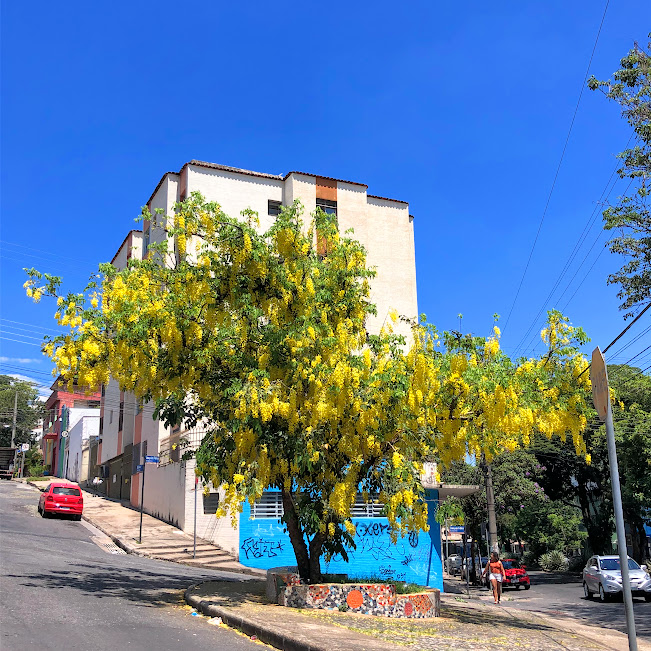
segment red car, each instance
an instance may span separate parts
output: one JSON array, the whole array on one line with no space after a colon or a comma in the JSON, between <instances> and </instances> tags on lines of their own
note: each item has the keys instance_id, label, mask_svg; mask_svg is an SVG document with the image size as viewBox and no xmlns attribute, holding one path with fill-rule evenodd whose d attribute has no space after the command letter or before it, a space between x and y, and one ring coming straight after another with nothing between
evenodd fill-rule
<instances>
[{"instance_id":1,"label":"red car","mask_svg":"<svg viewBox=\"0 0 651 651\"><path fill-rule=\"evenodd\" d=\"M529 590L531 586L530 583L530 578L526 571L526 567L521 564L517 559L504 559L502 562L505 572L502 584L503 587L512 586L518 590L522 584L525 590Z\"/></svg>"},{"instance_id":2,"label":"red car","mask_svg":"<svg viewBox=\"0 0 651 651\"><path fill-rule=\"evenodd\" d=\"M75 520L81 520L83 509L83 497L81 491L78 486L67 483L61 483L53 482L48 487L41 495L39 501L38 510L43 518L55 513L72 515Z\"/></svg>"}]
</instances>

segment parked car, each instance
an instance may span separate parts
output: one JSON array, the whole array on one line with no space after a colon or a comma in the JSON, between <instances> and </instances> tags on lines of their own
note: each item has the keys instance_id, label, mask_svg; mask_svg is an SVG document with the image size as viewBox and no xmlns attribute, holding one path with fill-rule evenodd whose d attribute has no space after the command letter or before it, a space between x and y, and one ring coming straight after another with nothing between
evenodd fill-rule
<instances>
[{"instance_id":1,"label":"parked car","mask_svg":"<svg viewBox=\"0 0 651 651\"><path fill-rule=\"evenodd\" d=\"M74 519L81 520L83 509L83 496L78 486L68 483L52 482L48 487L41 495L39 501L38 510L41 516L45 518L54 513L72 515Z\"/></svg>"},{"instance_id":2,"label":"parked car","mask_svg":"<svg viewBox=\"0 0 651 651\"><path fill-rule=\"evenodd\" d=\"M462 560L462 556L458 554L452 554L446 559L445 564L447 572L451 575L459 574L461 570Z\"/></svg>"},{"instance_id":3,"label":"parked car","mask_svg":"<svg viewBox=\"0 0 651 651\"><path fill-rule=\"evenodd\" d=\"M607 601L613 596L622 594L623 590L619 555L608 555L604 556L596 555L589 559L583 570L583 586L585 597L589 600L594 594L598 594L601 601ZM644 597L647 602L651 602L651 578L647 572L641 568L635 560L628 558L629 575L631 588L633 596Z\"/></svg>"},{"instance_id":4,"label":"parked car","mask_svg":"<svg viewBox=\"0 0 651 651\"><path fill-rule=\"evenodd\" d=\"M526 566L516 559L501 559L505 572L502 582L502 588L511 587L518 589L523 585L525 590L529 590L531 586L530 578L526 571ZM488 587L489 580L487 576L481 579L482 585ZM483 564L485 569L486 563Z\"/></svg>"},{"instance_id":5,"label":"parked car","mask_svg":"<svg viewBox=\"0 0 651 651\"><path fill-rule=\"evenodd\" d=\"M488 557L475 557L475 567L478 577L480 577L488 561ZM462 579L466 580L466 562L468 562L472 570L472 559L463 559L461 569L460 571Z\"/></svg>"},{"instance_id":6,"label":"parked car","mask_svg":"<svg viewBox=\"0 0 651 651\"><path fill-rule=\"evenodd\" d=\"M503 559L502 562L505 572L502 583L502 587L514 587L518 590L522 585L525 590L529 590L531 586L530 582L530 578L526 571L526 566L516 559Z\"/></svg>"}]
</instances>

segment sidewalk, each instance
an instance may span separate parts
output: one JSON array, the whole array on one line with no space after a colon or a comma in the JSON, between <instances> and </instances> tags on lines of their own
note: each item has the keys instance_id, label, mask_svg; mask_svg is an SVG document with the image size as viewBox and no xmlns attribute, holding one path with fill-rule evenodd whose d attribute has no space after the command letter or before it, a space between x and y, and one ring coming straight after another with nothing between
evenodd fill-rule
<instances>
[{"instance_id":1,"label":"sidewalk","mask_svg":"<svg viewBox=\"0 0 651 651\"><path fill-rule=\"evenodd\" d=\"M142 523L142 543L139 543L140 511L131 506L128 501L112 499L102 496L81 488L84 500L83 518L112 539L116 545L128 553L146 557L170 561L209 569L240 573L265 578L266 571L247 567L238 562L231 554L204 540L197 538L196 558L193 558L193 536L188 534L173 526L144 513ZM43 492L49 485L50 481L28 482Z\"/></svg>"},{"instance_id":2,"label":"sidewalk","mask_svg":"<svg viewBox=\"0 0 651 651\"><path fill-rule=\"evenodd\" d=\"M326 610L298 610L267 603L265 596L265 583L256 581L231 583L210 581L186 590L186 601L209 618L219 617L222 622L279 649L310 651L348 651L352 649L367 651L387 651L401 647L415 651L464 650L498 651L508 647L524 647L531 651L602 651L606 649L625 651L629 648L626 637L619 633L581 625L572 621L560 622L541 615L480 602L472 603L456 595L441 595L441 617L429 619L393 619ZM640 651L648 650L650 645L639 643Z\"/></svg>"}]
</instances>

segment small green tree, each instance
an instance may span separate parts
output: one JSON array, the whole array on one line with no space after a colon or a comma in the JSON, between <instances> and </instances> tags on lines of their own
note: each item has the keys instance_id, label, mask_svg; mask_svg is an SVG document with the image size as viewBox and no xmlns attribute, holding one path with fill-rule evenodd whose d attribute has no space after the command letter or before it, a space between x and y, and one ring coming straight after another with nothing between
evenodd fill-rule
<instances>
[{"instance_id":1,"label":"small green tree","mask_svg":"<svg viewBox=\"0 0 651 651\"><path fill-rule=\"evenodd\" d=\"M618 296L622 301L620 309L628 311L626 316L631 316L633 308L644 304L651 299L651 213L649 207L649 182L651 175L651 55L636 43L634 47L620 62L620 69L615 72L612 79L601 81L592 76L587 83L592 90L601 89L609 99L620 105L623 116L632 128L635 136L635 145L618 154L623 164L618 171L620 178L631 178L630 192L620 200L620 204L609 206L603 213L606 230L615 230L618 234L609 241L610 251L625 256L627 261L619 270L609 276L608 283L621 285Z\"/></svg>"},{"instance_id":2,"label":"small green tree","mask_svg":"<svg viewBox=\"0 0 651 651\"><path fill-rule=\"evenodd\" d=\"M8 447L11 443L11 437L14 407L16 394L18 395L16 424L15 445L19 445L27 442L31 443L34 437L32 431L37 425L43 414L43 405L38 400L38 393L32 383L6 375L0 375L0 447Z\"/></svg>"}]
</instances>

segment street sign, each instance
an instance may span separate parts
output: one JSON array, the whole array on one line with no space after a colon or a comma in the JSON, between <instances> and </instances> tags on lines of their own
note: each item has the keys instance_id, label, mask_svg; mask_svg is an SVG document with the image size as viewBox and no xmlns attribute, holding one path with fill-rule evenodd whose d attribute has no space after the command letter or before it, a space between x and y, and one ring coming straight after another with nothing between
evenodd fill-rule
<instances>
[{"instance_id":1,"label":"street sign","mask_svg":"<svg viewBox=\"0 0 651 651\"><path fill-rule=\"evenodd\" d=\"M142 472L144 468L144 465L142 464L138 464L136 467L136 471L138 472Z\"/></svg>"},{"instance_id":2,"label":"street sign","mask_svg":"<svg viewBox=\"0 0 651 651\"><path fill-rule=\"evenodd\" d=\"M607 372L604 358L599 346L592 352L592 361L590 371L590 376L592 387L593 399L594 405L602 422L606 421L610 397L609 393Z\"/></svg>"},{"instance_id":3,"label":"street sign","mask_svg":"<svg viewBox=\"0 0 651 651\"><path fill-rule=\"evenodd\" d=\"M23 443L21 446L21 452L24 452L29 451L30 447L29 443Z\"/></svg>"},{"instance_id":4,"label":"street sign","mask_svg":"<svg viewBox=\"0 0 651 651\"><path fill-rule=\"evenodd\" d=\"M159 463L159 457L157 456L145 456L145 463Z\"/></svg>"},{"instance_id":5,"label":"street sign","mask_svg":"<svg viewBox=\"0 0 651 651\"><path fill-rule=\"evenodd\" d=\"M449 529L451 533L465 533L465 526L463 525L450 525Z\"/></svg>"},{"instance_id":6,"label":"street sign","mask_svg":"<svg viewBox=\"0 0 651 651\"><path fill-rule=\"evenodd\" d=\"M620 567L623 597L629 646L629 651L637 651L637 641L630 579L621 493L612 410L610 406L610 398L606 365L601 351L598 346L593 352L590 375L592 387L594 405L602 422L605 422L612 495L616 529L618 551L620 559Z\"/></svg>"}]
</instances>

